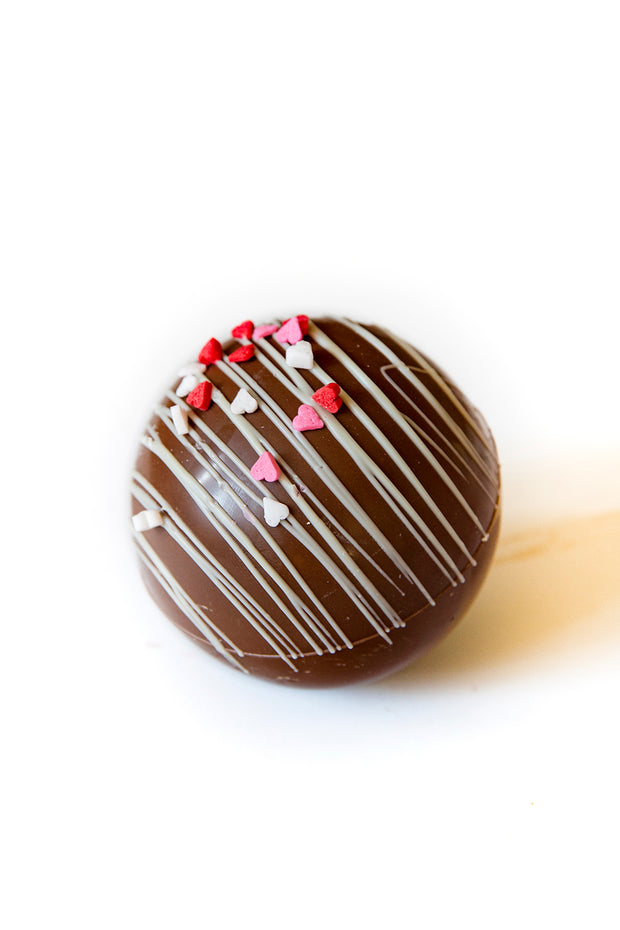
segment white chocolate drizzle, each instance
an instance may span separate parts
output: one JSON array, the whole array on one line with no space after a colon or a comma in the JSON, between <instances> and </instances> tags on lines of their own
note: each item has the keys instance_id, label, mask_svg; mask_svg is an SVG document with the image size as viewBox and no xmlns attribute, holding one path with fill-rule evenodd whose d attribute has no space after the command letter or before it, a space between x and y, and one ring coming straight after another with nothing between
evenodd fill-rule
<instances>
[{"instance_id":1,"label":"white chocolate drizzle","mask_svg":"<svg viewBox=\"0 0 620 930\"><path fill-rule=\"evenodd\" d=\"M290 535L326 570L370 628L370 633L391 642L389 631L406 625L399 612L378 589L369 572L380 574L401 597L399 574L418 589L430 607L436 603L411 566L370 517L350 480L346 485L321 454L321 440L310 441L302 432L295 431L285 410L245 366L222 360L214 364L244 397L248 391L259 401L259 411L275 429L267 442L260 419L242 417L216 386L211 399L257 455L270 451L282 472L274 486L252 479L250 468L209 425L209 414L194 410L171 390L166 395L172 405L159 404L154 410L159 422L148 427L142 444L161 462L231 553L250 569L262 590L291 628L288 633L225 564L214 555L156 487L139 471L134 472L132 495L143 509L161 511L162 523L152 533L166 533L265 643L266 648L295 672L295 658L354 647L342 620L333 616L309 582L287 554L286 537ZM417 375L428 375L490 452L489 439L438 372L408 344L390 337L416 365L409 365L363 325L341 321L387 359L374 380L329 336L310 321L309 338L338 362L365 389L418 452L485 540L488 533L446 469L478 484L492 500L487 484L496 480L482 455L448 410ZM457 560L458 553L475 566L474 555L397 447L377 427L370 416L348 393L341 389L343 405L369 437L378 443L412 492L406 496L369 453L336 415L320 409L325 427L402 526L453 587L465 579ZM143 562L175 605L219 654L241 669L245 652L211 620L208 607L196 603L155 551L155 535L133 532ZM288 396L303 404L312 404L312 378L324 385L335 379L315 362L306 374L287 363L286 350L264 338L254 357ZM387 372L394 369L425 400L449 430L447 436ZM357 522L360 533L347 531L329 510L329 495L336 497ZM419 499L459 551L453 555L409 499ZM320 484L309 490L288 457L291 449L312 469ZM411 408L417 419L402 413L377 382L380 375ZM282 521L267 525L264 512L289 512ZM386 571L376 557L380 551L390 560L396 574ZM200 479L187 467L191 458L203 469ZM179 416L188 421L187 432L178 431ZM170 450L171 441L183 449L182 458Z\"/></svg>"},{"instance_id":2,"label":"white chocolate drizzle","mask_svg":"<svg viewBox=\"0 0 620 930\"><path fill-rule=\"evenodd\" d=\"M474 512L445 470L416 433L402 417L401 413L387 396L349 356L316 326L312 324L311 331L313 338L322 346L328 348L337 359L342 362L375 397L392 420L401 425L403 431L437 472L463 508L482 533L484 529ZM467 554L474 564L473 557L469 554L465 545L456 533L448 519L426 491L417 477L395 449L390 445L390 453L400 466L422 498L462 550ZM372 421L356 404L358 416L372 427ZM366 332L360 327L351 325L355 332ZM382 442L385 446L385 437Z\"/></svg>"},{"instance_id":3,"label":"white chocolate drizzle","mask_svg":"<svg viewBox=\"0 0 620 930\"><path fill-rule=\"evenodd\" d=\"M459 580L464 579L456 564L416 510L388 478L383 471L365 450L338 421L338 414L325 413L325 425L333 433L354 462L365 465L366 477L373 485L385 502L453 584L449 571L453 571ZM343 390L340 395L346 405L364 425L372 436L376 432L375 425ZM392 457L397 464L405 466L405 474L413 479L414 486L419 483L398 452L381 436L381 445L392 453ZM259 353L259 357L263 362L282 383L286 384L280 373ZM325 383L329 383L330 377L315 365L315 372ZM303 397L304 388L310 393L303 379L297 380L300 390L295 396ZM472 559L464 543L456 536L459 546L470 559ZM418 584L406 562L404 573ZM367 515L362 509L361 523L368 527L369 520ZM349 490L344 488L348 503L353 496ZM281 360L275 352L272 356L279 364ZM447 570L442 564L438 556L444 558ZM431 546L435 549L436 553L432 551ZM422 537L426 536L428 543Z\"/></svg>"},{"instance_id":4,"label":"white chocolate drizzle","mask_svg":"<svg viewBox=\"0 0 620 930\"><path fill-rule=\"evenodd\" d=\"M324 550L294 517L287 521L285 528L289 530L289 524L294 534L319 561L327 562L333 576L347 592L378 633L388 640L386 629L381 623L374 608L329 555L329 551ZM320 517L309 509L302 496L296 494L296 485L283 474L280 483L297 505L301 507L325 540L346 564L352 574L359 575L359 569L341 544ZM313 601L342 639L345 646L351 648L351 643L334 619L329 615L304 578L292 564L282 548L278 546L270 533L259 522L256 528L299 584ZM368 587L383 610L390 618L394 626L401 626L398 615L370 580L366 579ZM275 456L274 450L263 441L255 427L243 421L238 428L244 433L257 451L263 446ZM187 484L197 481L190 473L181 481L177 460L166 451L166 455L158 455L171 469L187 490ZM209 474L215 474L212 467L191 444L185 441L186 448L201 464ZM230 406L219 390L214 396L215 402L231 417ZM246 466L238 458L236 463L245 474L247 483L253 482L258 488L261 482L255 482ZM242 502L230 484L225 487L230 498L241 508ZM257 551L244 535L243 542L249 555L254 558ZM160 407L155 410L165 422L167 417L167 408ZM202 420L192 414L192 419L200 426L204 425ZM265 485L264 493L270 495L269 487Z\"/></svg>"},{"instance_id":5,"label":"white chocolate drizzle","mask_svg":"<svg viewBox=\"0 0 620 930\"><path fill-rule=\"evenodd\" d=\"M219 590L224 593L248 621L274 650L279 655L294 669L289 656L295 657L303 654L293 641L271 618L225 567L219 563L182 521L178 515L146 479L136 473L133 493L137 500L148 500L149 492L167 512L167 519L164 523L164 528L194 560ZM149 545L145 545L140 537L137 541L144 555L147 566L158 577L153 568L157 568L167 582L166 591L189 618L199 631L215 646L216 641L220 643L218 651L227 655L220 641L226 642L239 657L245 655L183 591L178 582L166 568ZM309 638L309 643L317 654L321 654L321 649ZM192 615L183 609L184 602L192 605Z\"/></svg>"},{"instance_id":6,"label":"white chocolate drizzle","mask_svg":"<svg viewBox=\"0 0 620 930\"><path fill-rule=\"evenodd\" d=\"M432 599L425 590L407 563L375 524L372 524L365 510L351 492L343 483L335 472L331 469L306 437L291 429L290 421L281 408L265 390L245 372L227 372L228 376L237 383L247 383L252 385L253 389L264 400L263 411L288 442L298 447L305 457L313 466L316 473L324 482L328 490L331 489L355 514L360 524L373 533L374 537L389 553L395 564L403 574L416 584L432 604ZM311 395L301 377L300 381L306 390L306 395L301 391L295 391L293 385L289 384L283 373L269 363L259 351L256 355L278 380L298 398ZM300 479L291 470L291 476L294 482L301 483ZM263 440L254 430L255 441L260 444ZM269 451L275 454L273 447L266 445ZM355 449L359 448L361 456L364 451L356 444ZM414 533L416 528L410 527ZM333 517L329 514L330 522Z\"/></svg>"}]
</instances>

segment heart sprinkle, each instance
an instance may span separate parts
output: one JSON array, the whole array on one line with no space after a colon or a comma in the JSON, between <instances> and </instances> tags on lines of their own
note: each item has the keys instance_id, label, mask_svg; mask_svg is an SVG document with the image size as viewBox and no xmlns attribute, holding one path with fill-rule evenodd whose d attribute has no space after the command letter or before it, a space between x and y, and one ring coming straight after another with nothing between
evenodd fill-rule
<instances>
[{"instance_id":1,"label":"heart sprinkle","mask_svg":"<svg viewBox=\"0 0 620 930\"><path fill-rule=\"evenodd\" d=\"M138 532L142 532L155 527L163 525L163 516L160 511L152 509L153 510L144 510L134 515L132 518L134 529Z\"/></svg>"},{"instance_id":2,"label":"heart sprinkle","mask_svg":"<svg viewBox=\"0 0 620 930\"><path fill-rule=\"evenodd\" d=\"M177 404L170 407L170 414L175 428L178 435L185 435L189 433L188 412Z\"/></svg>"},{"instance_id":3,"label":"heart sprinkle","mask_svg":"<svg viewBox=\"0 0 620 930\"><path fill-rule=\"evenodd\" d=\"M313 430L322 428L324 424L312 406L303 404L298 407L298 413L292 421L292 425L295 430L300 431Z\"/></svg>"},{"instance_id":4,"label":"heart sprinkle","mask_svg":"<svg viewBox=\"0 0 620 930\"><path fill-rule=\"evenodd\" d=\"M267 324L265 325L260 325L255 328L253 332L253 338L258 339L263 338L272 334L276 332L279 328L278 324Z\"/></svg>"},{"instance_id":5,"label":"heart sprinkle","mask_svg":"<svg viewBox=\"0 0 620 930\"><path fill-rule=\"evenodd\" d=\"M241 346L228 355L228 362L238 363L247 361L253 357L255 352L254 346L250 344Z\"/></svg>"},{"instance_id":6,"label":"heart sprinkle","mask_svg":"<svg viewBox=\"0 0 620 930\"><path fill-rule=\"evenodd\" d=\"M255 480L265 480L269 482L273 482L279 479L281 473L278 465L271 453L264 451L252 467L250 473Z\"/></svg>"},{"instance_id":7,"label":"heart sprinkle","mask_svg":"<svg viewBox=\"0 0 620 930\"><path fill-rule=\"evenodd\" d=\"M288 517L290 512L288 507L284 504L276 500L265 497L263 500L264 514L266 523L272 527L276 527L281 522Z\"/></svg>"},{"instance_id":8,"label":"heart sprinkle","mask_svg":"<svg viewBox=\"0 0 620 930\"><path fill-rule=\"evenodd\" d=\"M297 343L302 339L304 334L297 318L295 317L287 321L275 334L274 338L282 344L287 343L292 345Z\"/></svg>"},{"instance_id":9,"label":"heart sprinkle","mask_svg":"<svg viewBox=\"0 0 620 930\"><path fill-rule=\"evenodd\" d=\"M175 392L178 397L185 397L197 386L199 382L197 377L191 373L183 377Z\"/></svg>"},{"instance_id":10,"label":"heart sprinkle","mask_svg":"<svg viewBox=\"0 0 620 930\"><path fill-rule=\"evenodd\" d=\"M221 344L215 338L211 338L203 347L199 354L198 358L199 362L208 365L222 359L223 357L223 352Z\"/></svg>"},{"instance_id":11,"label":"heart sprinkle","mask_svg":"<svg viewBox=\"0 0 620 930\"><path fill-rule=\"evenodd\" d=\"M236 326L232 329L231 334L233 338L241 339L244 338L250 339L254 330L254 325L252 321L248 320Z\"/></svg>"},{"instance_id":12,"label":"heart sprinkle","mask_svg":"<svg viewBox=\"0 0 620 930\"><path fill-rule=\"evenodd\" d=\"M312 399L320 406L329 412L336 413L340 408L342 404L342 400L339 396L341 389L338 384L332 382L317 390L312 396Z\"/></svg>"},{"instance_id":13,"label":"heart sprinkle","mask_svg":"<svg viewBox=\"0 0 620 930\"><path fill-rule=\"evenodd\" d=\"M300 369L312 369L314 362L312 348L309 342L301 341L288 347L286 351L286 362L289 366Z\"/></svg>"},{"instance_id":14,"label":"heart sprinkle","mask_svg":"<svg viewBox=\"0 0 620 930\"><path fill-rule=\"evenodd\" d=\"M296 320L298 323L304 336L308 334L308 329L309 319L307 315L301 314L289 319L284 321L283 326L287 324L292 320Z\"/></svg>"},{"instance_id":15,"label":"heart sprinkle","mask_svg":"<svg viewBox=\"0 0 620 930\"><path fill-rule=\"evenodd\" d=\"M212 391L213 385L208 381L203 381L187 395L187 403L199 410L203 411L207 410L211 402Z\"/></svg>"},{"instance_id":16,"label":"heart sprinkle","mask_svg":"<svg viewBox=\"0 0 620 930\"><path fill-rule=\"evenodd\" d=\"M198 377L201 374L203 374L206 368L206 363L195 361L197 362L191 362L183 366L178 372L178 377L185 377L191 375Z\"/></svg>"},{"instance_id":17,"label":"heart sprinkle","mask_svg":"<svg viewBox=\"0 0 620 930\"><path fill-rule=\"evenodd\" d=\"M258 408L258 403L255 397L249 393L246 389L241 388L231 403L231 412L234 414L242 414L254 412Z\"/></svg>"}]
</instances>

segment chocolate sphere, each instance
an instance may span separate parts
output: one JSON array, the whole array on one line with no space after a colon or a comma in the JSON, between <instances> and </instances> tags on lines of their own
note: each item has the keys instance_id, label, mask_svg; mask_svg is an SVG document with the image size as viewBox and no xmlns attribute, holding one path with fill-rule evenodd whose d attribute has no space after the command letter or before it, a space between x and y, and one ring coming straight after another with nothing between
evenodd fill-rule
<instances>
[{"instance_id":1,"label":"chocolate sphere","mask_svg":"<svg viewBox=\"0 0 620 930\"><path fill-rule=\"evenodd\" d=\"M301 316L270 326L239 325L224 347L211 338L199 354L200 362L187 365L156 408L142 438L132 482L134 536L147 589L166 615L205 649L234 668L281 683L303 686L333 686L381 677L408 664L448 632L471 603L484 578L496 544L499 525L499 466L493 438L481 415L438 367L412 346L378 326L331 318L309 320Z\"/></svg>"}]
</instances>

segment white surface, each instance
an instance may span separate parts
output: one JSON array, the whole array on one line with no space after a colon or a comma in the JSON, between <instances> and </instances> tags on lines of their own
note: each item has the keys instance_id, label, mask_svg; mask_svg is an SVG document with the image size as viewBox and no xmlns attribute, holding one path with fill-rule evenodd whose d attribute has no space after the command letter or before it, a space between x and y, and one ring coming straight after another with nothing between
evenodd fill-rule
<instances>
[{"instance_id":1,"label":"white surface","mask_svg":"<svg viewBox=\"0 0 620 930\"><path fill-rule=\"evenodd\" d=\"M3 629L0 669L3 714L1 923L8 928L77 927L618 927L618 661L617 523L592 523L589 538L574 517L620 508L618 387L620 188L618 9L614 2L436 3L60 3L5 4L0 31L3 363L5 427L2 433ZM415 668L381 684L333 692L297 693L245 679L205 657L160 616L139 583L127 531L127 475L147 407L206 339L249 317L259 321L292 312L336 311L382 322L408 336L446 368L486 413L505 463L506 542L482 599L457 632ZM534 553L516 533L536 522Z\"/></svg>"}]
</instances>

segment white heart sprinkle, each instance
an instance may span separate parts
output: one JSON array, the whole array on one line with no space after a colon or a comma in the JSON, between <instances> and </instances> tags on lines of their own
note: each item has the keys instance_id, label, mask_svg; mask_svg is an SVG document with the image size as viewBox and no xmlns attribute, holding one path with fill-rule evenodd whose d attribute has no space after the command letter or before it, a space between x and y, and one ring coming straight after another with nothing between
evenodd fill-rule
<instances>
[{"instance_id":1,"label":"white heart sprinkle","mask_svg":"<svg viewBox=\"0 0 620 930\"><path fill-rule=\"evenodd\" d=\"M190 375L197 376L204 373L206 369L206 364L197 361L193 361L181 367L178 372L178 377L184 377Z\"/></svg>"},{"instance_id":2,"label":"white heart sprinkle","mask_svg":"<svg viewBox=\"0 0 620 930\"><path fill-rule=\"evenodd\" d=\"M302 340L288 347L286 351L286 362L289 366L300 369L312 369L314 362L312 348L309 342Z\"/></svg>"},{"instance_id":3,"label":"white heart sprinkle","mask_svg":"<svg viewBox=\"0 0 620 930\"><path fill-rule=\"evenodd\" d=\"M198 378L194 375L189 374L183 377L175 392L178 397L186 397L198 384Z\"/></svg>"},{"instance_id":4,"label":"white heart sprinkle","mask_svg":"<svg viewBox=\"0 0 620 930\"><path fill-rule=\"evenodd\" d=\"M174 405L170 407L170 412L174 426L178 435L184 435L190 432L189 431L188 412L180 407L179 405Z\"/></svg>"},{"instance_id":5,"label":"white heart sprinkle","mask_svg":"<svg viewBox=\"0 0 620 930\"><path fill-rule=\"evenodd\" d=\"M258 403L256 399L246 389L241 388L231 403L231 412L234 414L252 413L257 409Z\"/></svg>"},{"instance_id":6,"label":"white heart sprinkle","mask_svg":"<svg viewBox=\"0 0 620 930\"><path fill-rule=\"evenodd\" d=\"M138 532L142 532L155 527L163 525L163 516L161 512L157 510L144 510L134 515L132 518L134 529Z\"/></svg>"},{"instance_id":7,"label":"white heart sprinkle","mask_svg":"<svg viewBox=\"0 0 620 930\"><path fill-rule=\"evenodd\" d=\"M265 497L263 499L264 513L266 522L269 526L274 527L278 526L278 524L289 516L289 508L284 504L274 499Z\"/></svg>"}]
</instances>

